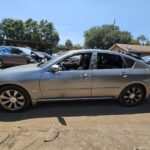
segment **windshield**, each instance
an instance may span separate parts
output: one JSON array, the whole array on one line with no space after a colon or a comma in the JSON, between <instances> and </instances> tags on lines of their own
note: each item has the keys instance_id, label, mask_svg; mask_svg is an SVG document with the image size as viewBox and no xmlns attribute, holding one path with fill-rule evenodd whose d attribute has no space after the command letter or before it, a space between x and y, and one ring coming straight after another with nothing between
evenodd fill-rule
<instances>
[{"instance_id":1,"label":"windshield","mask_svg":"<svg viewBox=\"0 0 150 150\"><path fill-rule=\"evenodd\" d=\"M31 55L32 50L28 48L19 48L22 52L28 55Z\"/></svg>"},{"instance_id":2,"label":"windshield","mask_svg":"<svg viewBox=\"0 0 150 150\"><path fill-rule=\"evenodd\" d=\"M65 52L59 55L53 56L52 54L52 59L51 59L48 61L44 63L40 63L38 66L42 68L47 66L50 65L56 61L56 62L60 59L62 58L70 52L68 51L69 52Z\"/></svg>"}]
</instances>

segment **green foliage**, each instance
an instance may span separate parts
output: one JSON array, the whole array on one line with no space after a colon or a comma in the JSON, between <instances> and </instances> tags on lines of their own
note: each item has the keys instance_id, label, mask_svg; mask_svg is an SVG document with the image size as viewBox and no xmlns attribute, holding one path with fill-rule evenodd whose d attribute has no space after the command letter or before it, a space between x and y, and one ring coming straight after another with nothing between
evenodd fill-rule
<instances>
[{"instance_id":1,"label":"green foliage","mask_svg":"<svg viewBox=\"0 0 150 150\"><path fill-rule=\"evenodd\" d=\"M147 38L146 43L147 46L150 46L150 42L149 38Z\"/></svg>"},{"instance_id":2,"label":"green foliage","mask_svg":"<svg viewBox=\"0 0 150 150\"><path fill-rule=\"evenodd\" d=\"M137 41L138 40L140 44L145 45L148 41L147 37L145 35L141 35L137 37Z\"/></svg>"},{"instance_id":3,"label":"green foliage","mask_svg":"<svg viewBox=\"0 0 150 150\"><path fill-rule=\"evenodd\" d=\"M69 50L73 48L73 44L72 44L71 40L67 39L69 40L66 40L65 44L66 48L70 49Z\"/></svg>"},{"instance_id":4,"label":"green foliage","mask_svg":"<svg viewBox=\"0 0 150 150\"><path fill-rule=\"evenodd\" d=\"M87 31L86 30L84 34L85 40L85 47L88 48L94 48L109 49L113 44L118 43L130 44L135 41L134 40L130 32L124 31L120 31L119 27L118 26L110 25L104 25L100 27L93 27Z\"/></svg>"},{"instance_id":5,"label":"green foliage","mask_svg":"<svg viewBox=\"0 0 150 150\"><path fill-rule=\"evenodd\" d=\"M32 19L28 19L28 20L24 22L21 20L16 20L9 18L5 18L7 19L3 19L0 23L0 38L11 40L17 40L33 42L51 42L55 48L59 41L59 35L56 31L52 23L47 21L48 20L42 20L39 22L36 21Z\"/></svg>"},{"instance_id":6,"label":"green foliage","mask_svg":"<svg viewBox=\"0 0 150 150\"><path fill-rule=\"evenodd\" d=\"M79 44L75 44L73 48L74 49L82 49L82 46Z\"/></svg>"},{"instance_id":7,"label":"green foliage","mask_svg":"<svg viewBox=\"0 0 150 150\"><path fill-rule=\"evenodd\" d=\"M1 22L0 24L0 46L3 42L3 34Z\"/></svg>"}]
</instances>

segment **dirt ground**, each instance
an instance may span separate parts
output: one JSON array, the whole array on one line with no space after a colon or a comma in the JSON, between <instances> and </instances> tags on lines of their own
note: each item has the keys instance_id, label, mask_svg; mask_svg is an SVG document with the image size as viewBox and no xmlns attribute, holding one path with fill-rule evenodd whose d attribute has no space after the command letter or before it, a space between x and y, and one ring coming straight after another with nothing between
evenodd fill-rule
<instances>
[{"instance_id":1,"label":"dirt ground","mask_svg":"<svg viewBox=\"0 0 150 150\"><path fill-rule=\"evenodd\" d=\"M56 102L42 103L35 106L24 112L20 113L7 113L1 110L0 111L0 150L5 150L9 149L14 150L150 150L150 100L147 101L135 107L125 107L121 106L116 102L111 100L105 101L86 101Z\"/></svg>"}]
</instances>

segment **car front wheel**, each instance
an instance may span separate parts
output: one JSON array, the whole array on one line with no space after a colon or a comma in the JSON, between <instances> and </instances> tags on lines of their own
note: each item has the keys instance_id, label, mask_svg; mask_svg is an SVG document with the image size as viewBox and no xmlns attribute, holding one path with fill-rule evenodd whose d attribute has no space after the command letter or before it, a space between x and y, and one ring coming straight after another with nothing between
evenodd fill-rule
<instances>
[{"instance_id":1,"label":"car front wheel","mask_svg":"<svg viewBox=\"0 0 150 150\"><path fill-rule=\"evenodd\" d=\"M16 111L20 111L28 108L30 104L30 98L26 91L19 87L15 86L7 86L0 89L0 103L2 108L8 111L14 112Z\"/></svg>"},{"instance_id":2,"label":"car front wheel","mask_svg":"<svg viewBox=\"0 0 150 150\"><path fill-rule=\"evenodd\" d=\"M144 100L145 98L146 93L144 88L140 85L133 85L126 87L121 94L119 98L119 102L124 105L129 106L133 106L138 104Z\"/></svg>"}]
</instances>

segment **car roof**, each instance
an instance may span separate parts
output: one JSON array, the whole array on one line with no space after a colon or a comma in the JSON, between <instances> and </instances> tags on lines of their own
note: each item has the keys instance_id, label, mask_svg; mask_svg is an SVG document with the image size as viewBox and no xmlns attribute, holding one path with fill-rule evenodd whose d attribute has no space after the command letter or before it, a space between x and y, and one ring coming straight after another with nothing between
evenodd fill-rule
<instances>
[{"instance_id":1,"label":"car roof","mask_svg":"<svg viewBox=\"0 0 150 150\"><path fill-rule=\"evenodd\" d=\"M80 49L78 50L72 50L71 49L70 54L72 53L76 53L77 52L81 53L84 52L82 53L89 52L98 52L110 54L114 54L119 55L119 56L128 58L140 63L142 63L141 60L143 59L140 60L136 58L131 55L124 54L119 52L116 52L108 50L96 49Z\"/></svg>"},{"instance_id":2,"label":"car roof","mask_svg":"<svg viewBox=\"0 0 150 150\"><path fill-rule=\"evenodd\" d=\"M108 50L96 49L80 49L78 50L71 50L70 53L74 53L78 52L82 53L83 51L83 53L88 52L100 52L104 53L115 54L127 57L132 58L134 57L118 52L116 52Z\"/></svg>"}]
</instances>

